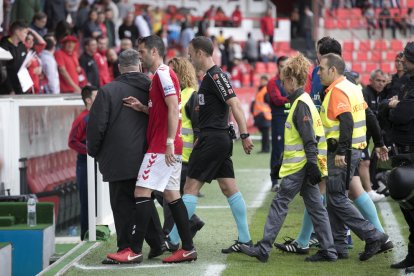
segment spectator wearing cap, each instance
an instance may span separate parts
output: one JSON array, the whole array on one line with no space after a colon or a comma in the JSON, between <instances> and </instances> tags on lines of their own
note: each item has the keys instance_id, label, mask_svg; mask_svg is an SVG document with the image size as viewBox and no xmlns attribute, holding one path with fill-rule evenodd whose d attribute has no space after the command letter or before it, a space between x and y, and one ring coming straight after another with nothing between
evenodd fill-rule
<instances>
[{"instance_id":1,"label":"spectator wearing cap","mask_svg":"<svg viewBox=\"0 0 414 276\"><path fill-rule=\"evenodd\" d=\"M44 36L47 34L47 30L46 26L47 22L47 15L43 12L39 12L34 15L32 22L30 26L32 30L36 31L39 35L43 37Z\"/></svg>"},{"instance_id":2,"label":"spectator wearing cap","mask_svg":"<svg viewBox=\"0 0 414 276\"><path fill-rule=\"evenodd\" d=\"M92 38L86 38L84 41L84 51L82 55L80 56L79 61L80 66L82 67L85 72L88 83L92 85L93 86L99 87L100 81L98 66L94 57L97 51L97 43L96 39Z\"/></svg>"},{"instance_id":3,"label":"spectator wearing cap","mask_svg":"<svg viewBox=\"0 0 414 276\"><path fill-rule=\"evenodd\" d=\"M76 50L78 42L77 38L71 35L68 35L61 40L62 48L55 52L55 58L58 65L60 88L61 93L81 93L80 83L85 82L85 76L84 76L77 57L77 52Z\"/></svg>"},{"instance_id":4,"label":"spectator wearing cap","mask_svg":"<svg viewBox=\"0 0 414 276\"><path fill-rule=\"evenodd\" d=\"M49 36L45 38L46 46L44 50L40 53L40 57L42 66L42 71L46 80L47 80L46 84L44 88L46 94L60 94L60 89L59 78L58 67L54 55L56 48L56 41L53 36Z\"/></svg>"},{"instance_id":5,"label":"spectator wearing cap","mask_svg":"<svg viewBox=\"0 0 414 276\"><path fill-rule=\"evenodd\" d=\"M27 35L28 31L27 25L23 22L19 21L15 21L10 27L10 31L11 35L2 38L0 42L0 46L11 53L13 59L6 62L7 79L6 79L5 83L0 86L0 94L21 94L27 91L23 91L18 78L17 73L22 65L27 53L27 49L23 43Z\"/></svg>"}]
</instances>

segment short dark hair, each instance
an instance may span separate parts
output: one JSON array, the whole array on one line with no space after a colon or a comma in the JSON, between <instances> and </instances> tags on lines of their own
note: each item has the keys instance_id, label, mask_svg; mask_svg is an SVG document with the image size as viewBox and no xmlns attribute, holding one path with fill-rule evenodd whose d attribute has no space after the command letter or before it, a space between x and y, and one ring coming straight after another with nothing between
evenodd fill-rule
<instances>
[{"instance_id":1,"label":"short dark hair","mask_svg":"<svg viewBox=\"0 0 414 276\"><path fill-rule=\"evenodd\" d=\"M86 46L90 46L89 45L92 41L96 41L96 39L91 37L87 37L89 38L85 38L83 43L84 49Z\"/></svg>"},{"instance_id":2,"label":"short dark hair","mask_svg":"<svg viewBox=\"0 0 414 276\"><path fill-rule=\"evenodd\" d=\"M326 36L324 37L323 37L317 41L317 46L319 46L325 42L326 41L333 38L330 38L332 37Z\"/></svg>"},{"instance_id":3,"label":"short dark hair","mask_svg":"<svg viewBox=\"0 0 414 276\"><path fill-rule=\"evenodd\" d=\"M281 62L282 62L286 60L290 57L287 56L280 56L277 60L277 65L279 66Z\"/></svg>"},{"instance_id":4,"label":"short dark hair","mask_svg":"<svg viewBox=\"0 0 414 276\"><path fill-rule=\"evenodd\" d=\"M336 39L330 37L324 41L323 42L319 47L319 53L320 55L333 54L338 54L336 55L342 56L342 52L341 45Z\"/></svg>"},{"instance_id":5,"label":"short dark hair","mask_svg":"<svg viewBox=\"0 0 414 276\"><path fill-rule=\"evenodd\" d=\"M190 42L191 46L192 45L195 50L200 50L204 52L209 56L212 56L214 49L211 39L205 36L200 36L193 38Z\"/></svg>"},{"instance_id":6,"label":"short dark hair","mask_svg":"<svg viewBox=\"0 0 414 276\"><path fill-rule=\"evenodd\" d=\"M55 44L54 38L53 40L50 36L44 39L46 43L45 50L51 51L49 50L51 50L55 47L56 43Z\"/></svg>"},{"instance_id":7,"label":"short dark hair","mask_svg":"<svg viewBox=\"0 0 414 276\"><path fill-rule=\"evenodd\" d=\"M12 34L17 30L25 29L29 27L28 26L25 22L18 20L16 21L15 21L11 24L10 29L10 33Z\"/></svg>"},{"instance_id":8,"label":"short dark hair","mask_svg":"<svg viewBox=\"0 0 414 276\"><path fill-rule=\"evenodd\" d=\"M47 18L47 16L44 12L40 11L41 12L37 12L33 17L33 22L37 20L43 20L41 19Z\"/></svg>"},{"instance_id":9,"label":"short dark hair","mask_svg":"<svg viewBox=\"0 0 414 276\"><path fill-rule=\"evenodd\" d=\"M156 48L158 51L159 55L163 57L165 54L165 46L163 41L159 36L155 35L149 35L151 36L142 37L138 38L138 45L140 44L144 44L145 48L149 50L153 49L151 48Z\"/></svg>"},{"instance_id":10,"label":"short dark hair","mask_svg":"<svg viewBox=\"0 0 414 276\"><path fill-rule=\"evenodd\" d=\"M81 93L82 99L85 105L86 105L86 99L90 98L92 97L92 93L93 91L97 91L98 89L97 87L88 85L83 87Z\"/></svg>"},{"instance_id":11,"label":"short dark hair","mask_svg":"<svg viewBox=\"0 0 414 276\"><path fill-rule=\"evenodd\" d=\"M327 59L327 64L329 68L334 67L335 67L338 73L338 74L343 75L345 70L345 63L341 56L333 53L329 53L329 54L324 55L320 58L323 59Z\"/></svg>"}]
</instances>

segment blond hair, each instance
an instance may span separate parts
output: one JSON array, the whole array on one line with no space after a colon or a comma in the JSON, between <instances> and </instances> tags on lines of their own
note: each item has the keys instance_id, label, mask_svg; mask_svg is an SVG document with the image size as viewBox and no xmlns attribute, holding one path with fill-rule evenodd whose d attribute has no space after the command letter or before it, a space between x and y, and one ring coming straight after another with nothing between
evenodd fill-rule
<instances>
[{"instance_id":1,"label":"blond hair","mask_svg":"<svg viewBox=\"0 0 414 276\"><path fill-rule=\"evenodd\" d=\"M190 87L196 90L198 86L197 78L196 76L195 69L189 60L185 58L181 57L173 57L168 63L168 65L172 67L173 71L177 74L180 84L180 88L183 89L189 87Z\"/></svg>"},{"instance_id":2,"label":"blond hair","mask_svg":"<svg viewBox=\"0 0 414 276\"><path fill-rule=\"evenodd\" d=\"M310 66L310 62L309 61L303 54L300 53L295 56L288 59L286 63L281 72L281 78L282 80L286 78L292 78L296 79L298 86L304 86L307 80L309 70Z\"/></svg>"}]
</instances>

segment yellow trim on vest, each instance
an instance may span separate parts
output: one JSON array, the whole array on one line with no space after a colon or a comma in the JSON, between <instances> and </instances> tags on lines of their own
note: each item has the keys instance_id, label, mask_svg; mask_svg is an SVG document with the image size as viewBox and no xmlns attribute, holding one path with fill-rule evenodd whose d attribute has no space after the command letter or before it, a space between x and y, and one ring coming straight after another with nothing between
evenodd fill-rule
<instances>
[{"instance_id":1,"label":"yellow trim on vest","mask_svg":"<svg viewBox=\"0 0 414 276\"><path fill-rule=\"evenodd\" d=\"M193 130L192 128L191 119L187 117L185 110L185 106L188 101L193 93L195 92L194 88L188 87L181 91L181 113L182 117L181 132L183 142L182 161L184 162L188 162L193 148L194 138Z\"/></svg>"}]
</instances>

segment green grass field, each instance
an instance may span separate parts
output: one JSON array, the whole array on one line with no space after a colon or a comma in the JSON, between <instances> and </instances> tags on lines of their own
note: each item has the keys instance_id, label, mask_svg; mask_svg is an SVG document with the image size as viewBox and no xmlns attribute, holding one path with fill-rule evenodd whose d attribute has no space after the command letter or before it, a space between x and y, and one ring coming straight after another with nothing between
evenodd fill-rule
<instances>
[{"instance_id":1,"label":"green grass field","mask_svg":"<svg viewBox=\"0 0 414 276\"><path fill-rule=\"evenodd\" d=\"M101 265L101 261L107 253L115 250L115 239L113 235L110 240L102 243L74 264L66 271L65 275L191 275L252 275L303 275L307 274L316 275L397 275L399 271L392 270L388 267L394 260L394 253L381 254L365 262L359 262L358 253L362 251L364 244L353 234L354 249L350 250L350 259L338 261L334 263L304 263L304 256L283 253L276 250L272 251L268 263L263 264L253 258L240 254L223 255L220 250L232 244L237 237L236 227L226 199L221 193L216 182L206 184L202 191L206 196L199 199L197 213L207 223L197 235L194 241L197 249L199 258L196 262L188 264L163 265L160 258L152 260L144 259L144 263L137 265L125 265L119 266ZM274 195L270 190L268 171L269 155L253 153L249 155L244 154L240 143L235 143L233 160L235 165L237 182L244 195L248 210L250 229L253 241L257 241L261 237L270 202ZM276 240L282 242L284 236L296 237L300 229L303 212L303 201L299 195L290 205L289 214ZM388 199L400 225L402 236L407 237L408 230L398 209L398 205ZM398 244L397 249L406 253L406 244ZM148 246L144 245L145 257L148 252ZM315 253L317 249L312 249L311 254ZM262 202L262 207L258 205Z\"/></svg>"}]
</instances>

